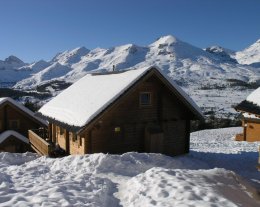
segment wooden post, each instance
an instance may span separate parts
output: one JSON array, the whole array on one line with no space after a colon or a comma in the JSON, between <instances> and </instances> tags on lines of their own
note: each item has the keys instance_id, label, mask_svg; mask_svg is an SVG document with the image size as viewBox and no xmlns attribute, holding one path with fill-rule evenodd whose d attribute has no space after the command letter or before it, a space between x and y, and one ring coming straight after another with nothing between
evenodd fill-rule
<instances>
[{"instance_id":1,"label":"wooden post","mask_svg":"<svg viewBox=\"0 0 260 207\"><path fill-rule=\"evenodd\" d=\"M186 120L185 133L185 153L189 153L190 149L190 120Z\"/></svg>"},{"instance_id":2,"label":"wooden post","mask_svg":"<svg viewBox=\"0 0 260 207\"><path fill-rule=\"evenodd\" d=\"M65 137L66 147L66 151L69 155L70 153L70 144L69 135L69 131L67 130L65 130Z\"/></svg>"},{"instance_id":3,"label":"wooden post","mask_svg":"<svg viewBox=\"0 0 260 207\"><path fill-rule=\"evenodd\" d=\"M4 114L3 127L3 131L9 130L8 129L8 123L7 110L7 106L4 106Z\"/></svg>"},{"instance_id":4,"label":"wooden post","mask_svg":"<svg viewBox=\"0 0 260 207\"><path fill-rule=\"evenodd\" d=\"M244 141L246 141L246 137L247 129L247 123L248 122L244 121L244 129L243 133L244 137Z\"/></svg>"},{"instance_id":5,"label":"wooden post","mask_svg":"<svg viewBox=\"0 0 260 207\"><path fill-rule=\"evenodd\" d=\"M92 137L92 130L90 130L86 133L87 135L85 141L85 153L87 154L92 153L92 139L91 141Z\"/></svg>"},{"instance_id":6,"label":"wooden post","mask_svg":"<svg viewBox=\"0 0 260 207\"><path fill-rule=\"evenodd\" d=\"M50 122L48 125L48 133L47 131L48 136L48 140L51 141L52 141L52 125Z\"/></svg>"},{"instance_id":7,"label":"wooden post","mask_svg":"<svg viewBox=\"0 0 260 207\"><path fill-rule=\"evenodd\" d=\"M52 135L51 139L52 137L52 141L55 145L56 143L56 125L52 124Z\"/></svg>"}]
</instances>

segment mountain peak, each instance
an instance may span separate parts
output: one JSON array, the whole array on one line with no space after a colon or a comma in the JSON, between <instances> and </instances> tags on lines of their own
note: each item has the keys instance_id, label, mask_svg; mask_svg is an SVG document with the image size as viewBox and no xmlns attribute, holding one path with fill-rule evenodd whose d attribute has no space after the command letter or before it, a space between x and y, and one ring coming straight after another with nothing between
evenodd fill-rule
<instances>
[{"instance_id":1,"label":"mountain peak","mask_svg":"<svg viewBox=\"0 0 260 207\"><path fill-rule=\"evenodd\" d=\"M7 62L5 63L12 64L23 64L24 62L15 56L11 55L3 61Z\"/></svg>"},{"instance_id":2,"label":"mountain peak","mask_svg":"<svg viewBox=\"0 0 260 207\"><path fill-rule=\"evenodd\" d=\"M88 53L89 52L89 48L88 50L87 48L83 46L84 47L78 47L70 51L71 53L84 54Z\"/></svg>"},{"instance_id":3,"label":"mountain peak","mask_svg":"<svg viewBox=\"0 0 260 207\"><path fill-rule=\"evenodd\" d=\"M236 53L236 58L237 58L239 63L242 64L248 64L259 63L260 61L260 39L257 40L257 41L245 49Z\"/></svg>"},{"instance_id":4,"label":"mountain peak","mask_svg":"<svg viewBox=\"0 0 260 207\"><path fill-rule=\"evenodd\" d=\"M175 37L171 35L166 35L168 36L163 36L159 38L153 43L150 45L156 46L165 45L169 45L179 42L180 40Z\"/></svg>"},{"instance_id":5,"label":"mountain peak","mask_svg":"<svg viewBox=\"0 0 260 207\"><path fill-rule=\"evenodd\" d=\"M91 51L84 47L78 47L72 50L68 50L61 53L58 53L52 60L52 62L56 62L57 61L62 64L72 64L77 62L82 58L80 57L84 56L90 52Z\"/></svg>"}]
</instances>

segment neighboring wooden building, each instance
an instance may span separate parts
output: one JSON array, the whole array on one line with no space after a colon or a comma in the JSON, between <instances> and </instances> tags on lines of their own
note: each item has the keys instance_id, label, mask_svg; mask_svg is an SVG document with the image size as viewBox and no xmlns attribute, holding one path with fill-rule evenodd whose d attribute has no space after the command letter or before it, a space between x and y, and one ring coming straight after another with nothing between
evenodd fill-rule
<instances>
[{"instance_id":1,"label":"neighboring wooden building","mask_svg":"<svg viewBox=\"0 0 260 207\"><path fill-rule=\"evenodd\" d=\"M247 98L247 99L238 104L235 108L237 111L241 112L242 116L242 121L243 133L241 134L236 135L236 140L239 141L250 141L248 142L260 141L260 86L259 88L252 92Z\"/></svg>"},{"instance_id":2,"label":"neighboring wooden building","mask_svg":"<svg viewBox=\"0 0 260 207\"><path fill-rule=\"evenodd\" d=\"M185 92L181 89L159 69L154 67L133 70L99 74L91 74L87 75L58 95L42 107L39 111L40 116L46 118L49 122L48 134L52 143L57 143L69 154L77 154L96 153L100 152L107 153L122 153L131 151L144 152L152 152L161 153L169 155L179 155L189 152L190 134L190 120L197 119L203 119L203 115L198 107ZM31 141L37 144L35 140L42 140L41 136L37 136L35 132L30 131L29 136ZM50 148L45 146L44 151L49 153ZM43 149L42 145L37 149Z\"/></svg>"},{"instance_id":3,"label":"neighboring wooden building","mask_svg":"<svg viewBox=\"0 0 260 207\"><path fill-rule=\"evenodd\" d=\"M22 105L10 98L6 97L4 98L0 98L0 151L15 152L25 152L31 149L29 144L28 133L28 129L34 129L47 126L47 122L46 122L39 118L34 115L34 113Z\"/></svg>"}]
</instances>

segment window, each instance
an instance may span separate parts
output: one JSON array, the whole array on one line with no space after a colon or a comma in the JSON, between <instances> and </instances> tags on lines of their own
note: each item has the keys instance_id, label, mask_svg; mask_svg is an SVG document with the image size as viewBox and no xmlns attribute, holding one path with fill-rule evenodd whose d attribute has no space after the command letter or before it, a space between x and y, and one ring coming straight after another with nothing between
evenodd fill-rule
<instances>
[{"instance_id":1,"label":"window","mask_svg":"<svg viewBox=\"0 0 260 207\"><path fill-rule=\"evenodd\" d=\"M150 106L151 104L151 93L149 92L141 92L140 95L139 99L140 97L140 106Z\"/></svg>"},{"instance_id":2,"label":"window","mask_svg":"<svg viewBox=\"0 0 260 207\"><path fill-rule=\"evenodd\" d=\"M15 130L20 128L20 125L19 120L10 120L9 123L9 128Z\"/></svg>"}]
</instances>

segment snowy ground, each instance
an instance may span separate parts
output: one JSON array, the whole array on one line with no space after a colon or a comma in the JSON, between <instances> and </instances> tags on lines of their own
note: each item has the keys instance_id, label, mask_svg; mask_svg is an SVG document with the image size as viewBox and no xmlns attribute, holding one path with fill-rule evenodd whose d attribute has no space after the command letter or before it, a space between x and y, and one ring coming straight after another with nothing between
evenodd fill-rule
<instances>
[{"instance_id":1,"label":"snowy ground","mask_svg":"<svg viewBox=\"0 0 260 207\"><path fill-rule=\"evenodd\" d=\"M174 158L158 154L142 154L133 152L120 155L97 154L81 156L70 156L58 159L39 157L33 153L20 154L0 153L0 206L84 206L175 206L248 206L252 207L260 205L260 199L254 193L253 188L248 185L248 181L256 186L260 183L260 174L256 169L258 153L257 148L260 143L235 142L232 137L242 129L240 128L227 128L229 129L208 130L192 133L191 140L191 154Z\"/></svg>"},{"instance_id":2,"label":"snowy ground","mask_svg":"<svg viewBox=\"0 0 260 207\"><path fill-rule=\"evenodd\" d=\"M214 111L214 115L219 118L229 118L234 119L235 116L238 116L238 114L232 106L234 106L246 99L246 97L254 90L252 89L247 89L243 90L236 88L230 88L228 87L223 90L224 89L211 89L205 90L199 89L195 87L191 87L189 88L185 88L185 90L192 98L198 105L203 111L205 113L209 112L210 111Z\"/></svg>"}]
</instances>

